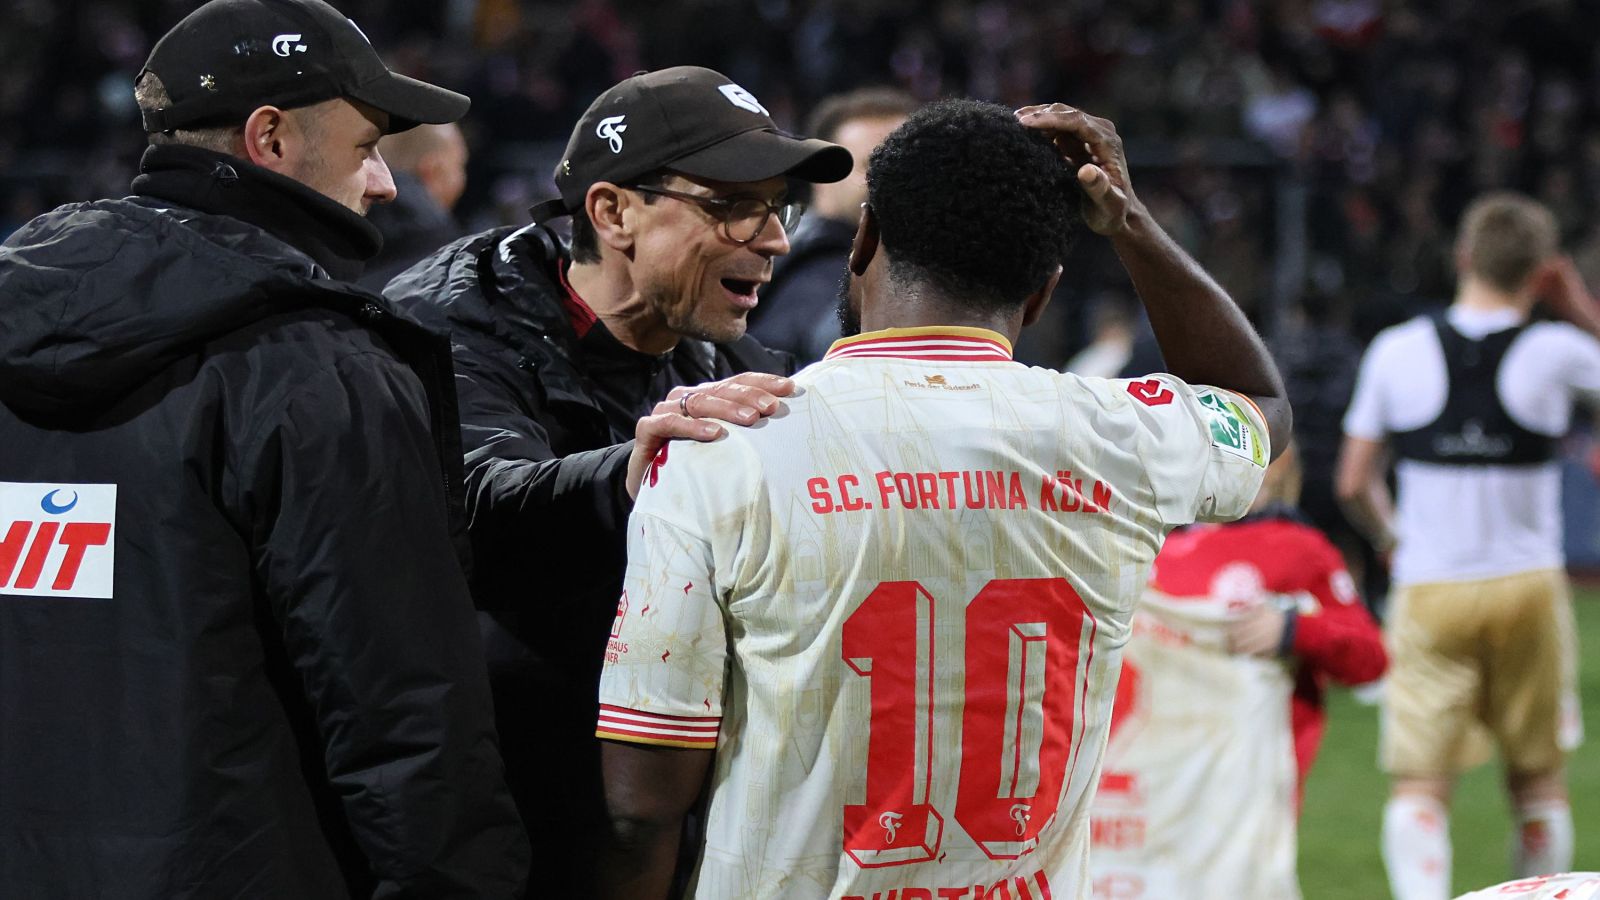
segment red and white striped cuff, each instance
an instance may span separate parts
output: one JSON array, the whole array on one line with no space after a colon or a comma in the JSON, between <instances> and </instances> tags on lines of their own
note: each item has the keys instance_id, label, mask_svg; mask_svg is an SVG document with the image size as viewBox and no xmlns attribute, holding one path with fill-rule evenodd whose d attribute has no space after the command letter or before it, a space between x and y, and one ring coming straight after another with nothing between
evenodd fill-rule
<instances>
[{"instance_id":1,"label":"red and white striped cuff","mask_svg":"<svg viewBox=\"0 0 1600 900\"><path fill-rule=\"evenodd\" d=\"M721 717L703 717L667 715L602 704L595 734L601 738L630 742L700 749L712 749L716 746Z\"/></svg>"}]
</instances>

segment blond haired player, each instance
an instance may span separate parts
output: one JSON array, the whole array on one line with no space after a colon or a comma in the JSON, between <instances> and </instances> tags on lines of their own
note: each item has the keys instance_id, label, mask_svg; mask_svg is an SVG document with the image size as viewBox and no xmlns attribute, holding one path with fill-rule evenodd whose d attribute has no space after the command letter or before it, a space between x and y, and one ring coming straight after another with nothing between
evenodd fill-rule
<instances>
[{"instance_id":1,"label":"blond haired player","mask_svg":"<svg viewBox=\"0 0 1600 900\"><path fill-rule=\"evenodd\" d=\"M1088 802L1093 792L1133 602L1165 534L1179 523L1242 515L1260 484L1272 435L1284 435L1290 417L1273 364L1233 302L1158 229L1130 191L1120 144L1110 123L1058 105L1012 112L989 104L951 100L916 113L872 154L868 200L851 253L846 332L823 361L799 374L797 395L768 422L706 445L672 444L646 478L630 523L630 563L601 685L599 725L614 837L607 895L648 900L665 896L681 822L712 769L706 838L690 892L701 900L867 900L1018 900L1087 898ZM1039 315L1055 286L1080 205L1088 227L1109 237L1146 301L1174 374L1131 382L1081 378L1015 364L1010 342Z\"/></svg>"},{"instance_id":2,"label":"blond haired player","mask_svg":"<svg viewBox=\"0 0 1600 900\"><path fill-rule=\"evenodd\" d=\"M1366 352L1347 418L1336 487L1351 517L1382 548L1392 548L1394 593L1387 629L1392 661L1383 710L1380 757L1394 784L1384 815L1383 852L1393 892L1398 900L1441 900L1449 896L1451 856L1447 806L1456 775L1486 760L1491 743L1499 748L1518 829L1512 846L1515 875L1564 871L1572 861L1573 830L1563 771L1564 756L1582 734L1575 694L1576 653L1562 548L1558 441L1567 432L1574 401L1600 402L1600 315L1569 260L1557 255L1557 227L1547 208L1519 194L1497 193L1475 200L1465 215L1455 251L1460 278L1455 301L1445 314L1415 319L1381 332ZM1573 323L1529 321L1534 302L1542 298ZM1385 480L1384 450L1397 456L1398 508L1391 499Z\"/></svg>"}]
</instances>

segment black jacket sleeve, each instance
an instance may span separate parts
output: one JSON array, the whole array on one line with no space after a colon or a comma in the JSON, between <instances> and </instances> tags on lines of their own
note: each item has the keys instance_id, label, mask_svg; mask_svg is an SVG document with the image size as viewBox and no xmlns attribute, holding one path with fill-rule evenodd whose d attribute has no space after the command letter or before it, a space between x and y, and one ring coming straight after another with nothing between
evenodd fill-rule
<instances>
[{"instance_id":1,"label":"black jacket sleeve","mask_svg":"<svg viewBox=\"0 0 1600 900\"><path fill-rule=\"evenodd\" d=\"M624 484L632 442L557 456L547 431L530 413L526 388L519 388L513 375L481 357L457 353L457 391L460 405L469 521L475 564L473 589L480 606L492 609L514 609L535 598L547 602L579 597L616 579L625 559L625 526L632 504Z\"/></svg>"},{"instance_id":2,"label":"black jacket sleeve","mask_svg":"<svg viewBox=\"0 0 1600 900\"><path fill-rule=\"evenodd\" d=\"M528 844L505 783L493 723L483 652L463 575L449 540L443 472L427 426L427 404L420 382L393 358L380 353L357 353L300 384L260 425L256 459L245 461L259 582L320 729L327 775L341 799L352 831L379 883L376 897L487 898L518 896L528 870Z\"/></svg>"}]
</instances>

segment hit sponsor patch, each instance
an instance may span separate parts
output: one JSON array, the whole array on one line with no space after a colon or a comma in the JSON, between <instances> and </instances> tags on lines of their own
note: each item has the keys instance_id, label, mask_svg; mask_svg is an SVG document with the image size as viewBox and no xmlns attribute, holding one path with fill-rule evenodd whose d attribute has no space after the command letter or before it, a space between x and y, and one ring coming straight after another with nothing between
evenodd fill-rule
<instances>
[{"instance_id":1,"label":"hit sponsor patch","mask_svg":"<svg viewBox=\"0 0 1600 900\"><path fill-rule=\"evenodd\" d=\"M0 483L0 595L102 599L113 597L114 543L117 486L113 484Z\"/></svg>"}]
</instances>

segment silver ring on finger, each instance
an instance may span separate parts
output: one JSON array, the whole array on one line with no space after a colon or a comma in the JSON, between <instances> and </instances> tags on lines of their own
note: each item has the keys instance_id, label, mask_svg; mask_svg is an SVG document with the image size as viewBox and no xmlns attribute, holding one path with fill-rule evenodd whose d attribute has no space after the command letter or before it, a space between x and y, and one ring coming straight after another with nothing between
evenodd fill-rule
<instances>
[{"instance_id":1,"label":"silver ring on finger","mask_svg":"<svg viewBox=\"0 0 1600 900\"><path fill-rule=\"evenodd\" d=\"M691 391L682 395L679 399L680 413L687 418L698 418L689 411L688 402L692 397L696 396L699 392Z\"/></svg>"}]
</instances>

